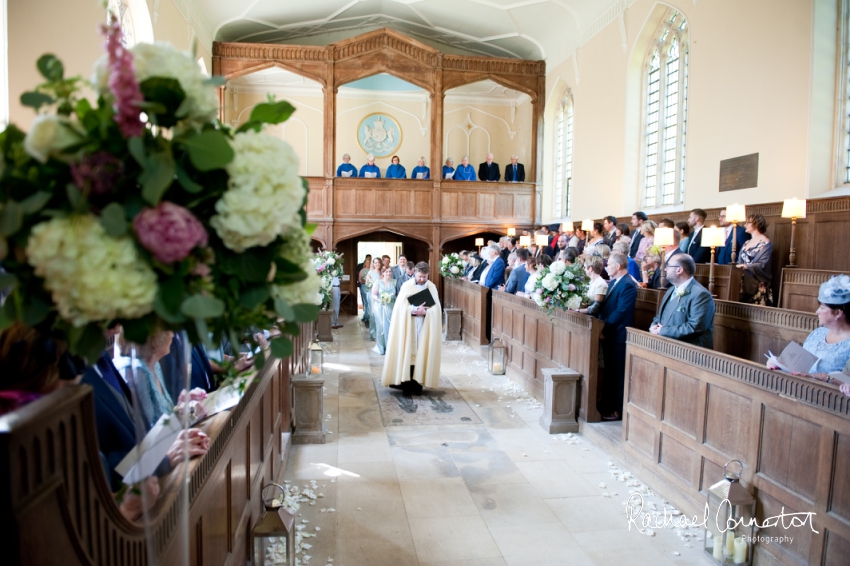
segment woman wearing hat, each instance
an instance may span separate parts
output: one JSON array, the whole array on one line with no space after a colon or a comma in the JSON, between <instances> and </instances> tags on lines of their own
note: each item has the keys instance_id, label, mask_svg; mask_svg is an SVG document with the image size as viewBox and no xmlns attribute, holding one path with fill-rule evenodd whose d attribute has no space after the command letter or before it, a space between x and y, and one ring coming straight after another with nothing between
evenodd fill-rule
<instances>
[{"instance_id":1,"label":"woman wearing hat","mask_svg":"<svg viewBox=\"0 0 850 566\"><path fill-rule=\"evenodd\" d=\"M850 318L850 278L846 275L837 275L820 285L818 297L820 305L816 312L821 326L809 334L802 347L820 359L810 368L809 375L818 380L829 381L828 373L841 371L850 372ZM850 386L842 384L841 390L850 397Z\"/></svg>"}]
</instances>

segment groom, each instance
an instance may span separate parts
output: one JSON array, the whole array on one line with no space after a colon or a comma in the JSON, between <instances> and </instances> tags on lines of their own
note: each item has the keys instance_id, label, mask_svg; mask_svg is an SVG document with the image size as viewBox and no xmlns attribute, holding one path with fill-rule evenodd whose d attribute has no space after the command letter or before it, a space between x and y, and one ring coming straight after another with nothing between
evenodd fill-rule
<instances>
[{"instance_id":1,"label":"groom","mask_svg":"<svg viewBox=\"0 0 850 566\"><path fill-rule=\"evenodd\" d=\"M441 309L436 286L428 280L429 264L421 262L414 267L414 277L401 285L393 311L388 336L382 378L383 385L402 390L407 394L420 394L424 386L432 388L438 387L439 381L442 335L442 324ZM436 303L432 307L410 304L409 297L427 289Z\"/></svg>"}]
</instances>

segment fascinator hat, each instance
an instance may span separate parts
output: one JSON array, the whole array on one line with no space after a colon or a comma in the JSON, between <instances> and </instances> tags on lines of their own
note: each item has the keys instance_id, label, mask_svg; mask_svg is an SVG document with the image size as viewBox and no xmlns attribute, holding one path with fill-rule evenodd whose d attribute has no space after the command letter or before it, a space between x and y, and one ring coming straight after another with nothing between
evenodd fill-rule
<instances>
[{"instance_id":1,"label":"fascinator hat","mask_svg":"<svg viewBox=\"0 0 850 566\"><path fill-rule=\"evenodd\" d=\"M842 274L834 276L820 286L818 297L818 302L829 305L842 305L850 303L850 276Z\"/></svg>"}]
</instances>

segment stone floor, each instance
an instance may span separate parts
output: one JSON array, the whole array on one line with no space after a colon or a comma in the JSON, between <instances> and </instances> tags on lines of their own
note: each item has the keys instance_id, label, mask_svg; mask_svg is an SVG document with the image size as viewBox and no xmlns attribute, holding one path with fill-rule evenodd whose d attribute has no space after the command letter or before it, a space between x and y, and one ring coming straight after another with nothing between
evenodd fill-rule
<instances>
[{"instance_id":1,"label":"stone floor","mask_svg":"<svg viewBox=\"0 0 850 566\"><path fill-rule=\"evenodd\" d=\"M315 480L316 503L302 502L297 520L304 532L317 535L303 540L311 546L299 554L300 565L365 566L458 566L709 565L701 554L701 530L658 529L651 537L628 528L624 501L639 482L579 435L547 435L538 424L542 408L510 380L488 374L481 355L461 343L444 343L441 374L449 379L484 423L477 425L383 427L372 378L381 374L381 357L373 354L362 324L351 316L341 320L345 327L334 331L334 343L324 344L327 444L293 446L285 479L290 486L307 487ZM645 498L660 511L665 502L650 493ZM615 470L629 479L628 484L613 476Z\"/></svg>"}]
</instances>

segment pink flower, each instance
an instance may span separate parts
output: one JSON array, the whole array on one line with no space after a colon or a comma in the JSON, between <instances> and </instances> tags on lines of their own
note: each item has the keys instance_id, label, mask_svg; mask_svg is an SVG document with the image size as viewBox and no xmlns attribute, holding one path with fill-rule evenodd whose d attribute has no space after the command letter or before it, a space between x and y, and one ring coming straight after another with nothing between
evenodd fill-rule
<instances>
[{"instance_id":1,"label":"pink flower","mask_svg":"<svg viewBox=\"0 0 850 566\"><path fill-rule=\"evenodd\" d=\"M105 195L112 191L124 173L123 161L104 150L84 155L79 162L71 164L71 174L75 185L84 192L96 195Z\"/></svg>"},{"instance_id":2,"label":"pink flower","mask_svg":"<svg viewBox=\"0 0 850 566\"><path fill-rule=\"evenodd\" d=\"M113 17L111 24L103 26L103 32L107 38L105 47L108 55L110 75L109 80L109 87L115 99L114 104L115 114L114 119L125 138L140 136L144 130L144 125L140 118L140 105L144 99L134 72L132 53L122 44L123 34L117 19Z\"/></svg>"},{"instance_id":3,"label":"pink flower","mask_svg":"<svg viewBox=\"0 0 850 566\"><path fill-rule=\"evenodd\" d=\"M170 263L184 259L196 246L205 247L208 242L208 236L203 226L190 211L182 207L166 201L161 203L155 208L144 208L135 218L133 224L138 238L143 247L150 251L156 259L164 263Z\"/></svg>"},{"instance_id":4,"label":"pink flower","mask_svg":"<svg viewBox=\"0 0 850 566\"><path fill-rule=\"evenodd\" d=\"M208 277L211 273L211 268L207 264L203 263L198 263L192 271L192 275L193 274L200 277Z\"/></svg>"}]
</instances>

